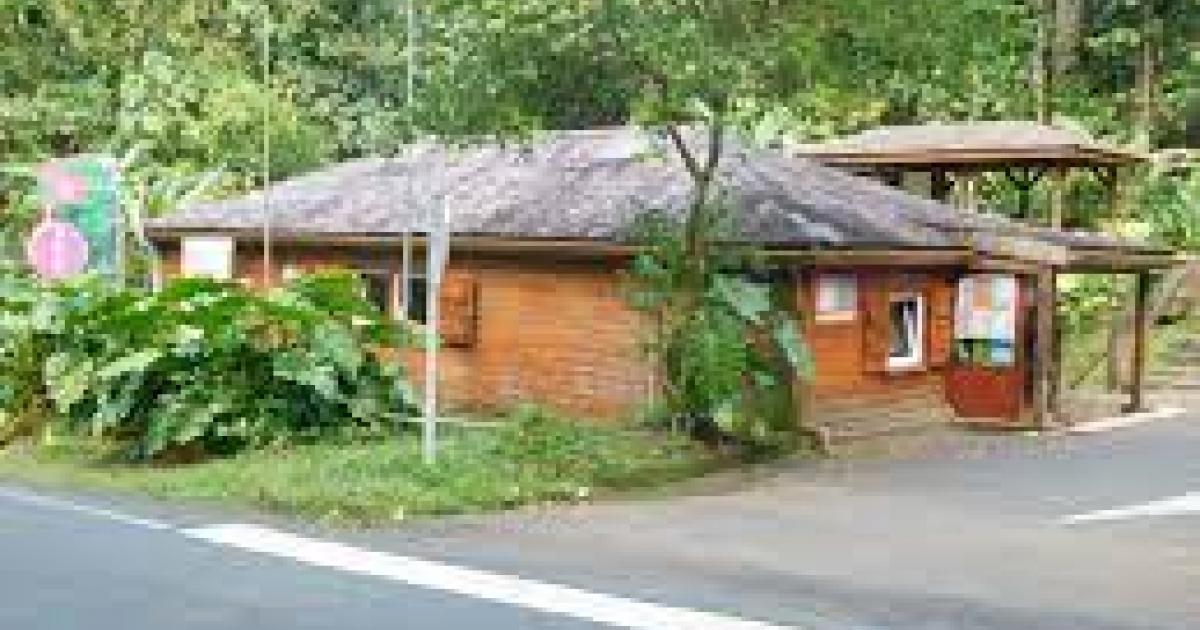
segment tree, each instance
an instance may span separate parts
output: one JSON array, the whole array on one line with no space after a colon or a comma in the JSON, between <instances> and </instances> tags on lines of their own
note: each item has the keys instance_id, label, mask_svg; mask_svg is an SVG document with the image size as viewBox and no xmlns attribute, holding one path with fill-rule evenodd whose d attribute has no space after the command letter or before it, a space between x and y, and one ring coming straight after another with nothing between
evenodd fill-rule
<instances>
[{"instance_id":1,"label":"tree","mask_svg":"<svg viewBox=\"0 0 1200 630\"><path fill-rule=\"evenodd\" d=\"M709 394L673 396L675 414L710 424L735 397L733 385L747 377L743 368L761 363L743 350L770 307L763 293L723 266L719 212L725 210L718 175L730 128L747 128L800 90L808 59L800 12L805 3L788 0L609 0L589 3L564 3L553 0L487 1L469 4L447 1L435 3L429 16L431 31L423 47L425 68L418 121L428 129L446 135L509 135L563 122L590 124L632 120L662 129L692 182L692 197L680 221L677 241L659 239L656 251L672 253L639 259L645 294L658 297L643 304L661 322L659 350L669 391ZM553 96L578 77L599 77L576 86L565 110L546 100L542 88L548 85ZM738 297L753 296L763 307L739 316ZM796 338L791 321L777 339ZM782 356L795 359L798 352L784 352Z\"/></svg>"}]
</instances>

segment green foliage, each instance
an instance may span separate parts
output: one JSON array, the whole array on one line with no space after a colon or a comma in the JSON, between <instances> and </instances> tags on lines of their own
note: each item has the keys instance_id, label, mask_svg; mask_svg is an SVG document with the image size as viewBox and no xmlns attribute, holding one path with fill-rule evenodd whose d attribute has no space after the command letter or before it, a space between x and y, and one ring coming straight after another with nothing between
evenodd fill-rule
<instances>
[{"instance_id":1,"label":"green foliage","mask_svg":"<svg viewBox=\"0 0 1200 630\"><path fill-rule=\"evenodd\" d=\"M585 502L615 490L652 488L708 472L721 463L706 450L687 440L645 431L575 422L535 408L524 408L499 418L502 427L446 428L436 465L424 464L419 436L408 432L385 439L326 440L279 449L268 448L185 466L140 466L114 460L112 450L101 441L63 438L27 453L0 451L0 477L145 492L162 497L227 502L337 522L376 524L429 515L508 509L528 504Z\"/></svg>"},{"instance_id":2,"label":"green foliage","mask_svg":"<svg viewBox=\"0 0 1200 630\"><path fill-rule=\"evenodd\" d=\"M1130 286L1127 279L1105 275L1088 274L1084 275L1070 274L1060 276L1058 281L1059 295L1059 309L1064 327L1064 334L1068 337L1085 337L1101 329L1128 297Z\"/></svg>"},{"instance_id":3,"label":"green foliage","mask_svg":"<svg viewBox=\"0 0 1200 630\"><path fill-rule=\"evenodd\" d=\"M1137 205L1144 213L1142 218L1148 222L1153 233L1159 240L1177 248L1193 251L1200 249L1200 168L1194 168L1184 172L1167 172L1155 169L1143 180L1138 190Z\"/></svg>"},{"instance_id":4,"label":"green foliage","mask_svg":"<svg viewBox=\"0 0 1200 630\"><path fill-rule=\"evenodd\" d=\"M770 444L793 434L797 427L789 401L791 379L811 377L812 361L796 327L794 314L783 303L780 288L771 283L771 274L747 252L721 242L720 222L704 228L711 246L700 261L688 249L680 226L658 214L646 214L638 235L646 250L634 259L628 301L655 325L645 347L650 357L656 361L664 379L665 407L672 420L687 422L695 432L712 425L751 444ZM766 281L754 281L755 274Z\"/></svg>"},{"instance_id":5,"label":"green foliage","mask_svg":"<svg viewBox=\"0 0 1200 630\"><path fill-rule=\"evenodd\" d=\"M372 353L371 344L401 344L401 333L362 307L334 314L331 310L359 298L362 289L347 278L314 279L296 289L259 296L239 286L204 280L180 280L158 294L113 289L91 279L50 287L39 286L27 279L8 276L0 287L0 375L1 406L15 417L28 418L31 411L53 410L36 416L42 421L56 420L69 430L110 437L127 445L133 457L148 458L174 452L226 453L249 447L307 439L332 432L383 433L397 416L411 411L411 395L396 364L384 362Z\"/></svg>"}]
</instances>

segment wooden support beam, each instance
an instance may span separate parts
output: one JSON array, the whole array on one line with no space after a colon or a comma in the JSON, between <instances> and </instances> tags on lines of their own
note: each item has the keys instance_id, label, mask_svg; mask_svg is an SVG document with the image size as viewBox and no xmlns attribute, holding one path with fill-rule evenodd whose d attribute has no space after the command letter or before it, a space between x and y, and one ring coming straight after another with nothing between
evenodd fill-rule
<instances>
[{"instance_id":1,"label":"wooden support beam","mask_svg":"<svg viewBox=\"0 0 1200 630\"><path fill-rule=\"evenodd\" d=\"M930 174L931 178L930 186L932 198L943 203L948 202L952 191L952 186L947 171L943 169L933 169Z\"/></svg>"},{"instance_id":2,"label":"wooden support beam","mask_svg":"<svg viewBox=\"0 0 1200 630\"><path fill-rule=\"evenodd\" d=\"M795 322L803 338L808 340L811 330L814 316L813 307L815 301L813 283L815 275L810 268L804 266L796 267L791 279L790 296L795 316ZM824 434L813 416L813 398L814 390L810 381L804 379L798 374L794 374L790 382L791 398L793 416L799 428L815 430L819 444L822 449L828 449L828 436Z\"/></svg>"},{"instance_id":3,"label":"wooden support beam","mask_svg":"<svg viewBox=\"0 0 1200 630\"><path fill-rule=\"evenodd\" d=\"M1147 353L1147 345L1149 333L1148 309L1151 285L1151 277L1149 273L1143 272L1136 275L1136 286L1134 294L1133 335L1132 362L1130 368L1130 399L1125 408L1126 412L1135 412L1144 410L1144 381Z\"/></svg>"},{"instance_id":4,"label":"wooden support beam","mask_svg":"<svg viewBox=\"0 0 1200 630\"><path fill-rule=\"evenodd\" d=\"M1035 299L1035 324L1032 359L1033 389L1033 421L1037 427L1046 427L1054 421L1054 412L1052 396L1052 383L1055 362L1054 351L1056 300L1055 273L1051 267L1041 267L1036 276Z\"/></svg>"},{"instance_id":5,"label":"wooden support beam","mask_svg":"<svg viewBox=\"0 0 1200 630\"><path fill-rule=\"evenodd\" d=\"M1051 368L1051 376L1049 394L1049 408L1053 414L1058 414L1061 408L1060 403L1063 375L1062 371L1063 361L1063 345L1064 337L1063 332L1062 319L1056 308L1054 316L1052 350L1053 362Z\"/></svg>"},{"instance_id":6,"label":"wooden support beam","mask_svg":"<svg viewBox=\"0 0 1200 630\"><path fill-rule=\"evenodd\" d=\"M1018 218L1029 218L1031 209L1033 189L1044 176L1047 169L1040 167L1031 167L1020 169L1013 167L1008 167L1003 170L1005 177L1018 189Z\"/></svg>"},{"instance_id":7,"label":"wooden support beam","mask_svg":"<svg viewBox=\"0 0 1200 630\"><path fill-rule=\"evenodd\" d=\"M1067 193L1067 180L1068 172L1065 167L1059 166L1053 169L1050 196L1050 207L1049 226L1056 229L1060 229L1063 225L1065 210L1065 204Z\"/></svg>"},{"instance_id":8,"label":"wooden support beam","mask_svg":"<svg viewBox=\"0 0 1200 630\"><path fill-rule=\"evenodd\" d=\"M1123 221L1127 219L1128 209L1124 192L1124 170L1117 166L1111 165L1095 169L1095 172L1106 190L1109 206L1109 219Z\"/></svg>"}]
</instances>

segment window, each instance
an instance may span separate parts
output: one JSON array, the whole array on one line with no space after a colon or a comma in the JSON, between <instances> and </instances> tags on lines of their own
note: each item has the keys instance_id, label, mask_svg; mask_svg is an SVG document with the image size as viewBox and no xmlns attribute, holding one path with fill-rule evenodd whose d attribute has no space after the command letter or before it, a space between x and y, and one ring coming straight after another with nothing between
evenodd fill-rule
<instances>
[{"instance_id":1,"label":"window","mask_svg":"<svg viewBox=\"0 0 1200 630\"><path fill-rule=\"evenodd\" d=\"M206 277L219 280L229 280L233 278L234 255L234 241L231 237L211 236L189 237L183 239L181 260L182 274L187 277Z\"/></svg>"},{"instance_id":2,"label":"window","mask_svg":"<svg viewBox=\"0 0 1200 630\"><path fill-rule=\"evenodd\" d=\"M364 298L384 314L389 314L393 313L392 304L392 282L391 273L375 271L360 271L359 274L362 279L364 288Z\"/></svg>"},{"instance_id":3,"label":"window","mask_svg":"<svg viewBox=\"0 0 1200 630\"><path fill-rule=\"evenodd\" d=\"M419 323L425 323L428 294L428 282L422 267L413 266L409 273L407 288L405 285L403 272L387 268L371 267L368 261L351 267L362 279L364 286L364 297L384 314L396 320L406 319ZM404 307L407 298L407 308Z\"/></svg>"},{"instance_id":4,"label":"window","mask_svg":"<svg viewBox=\"0 0 1200 630\"><path fill-rule=\"evenodd\" d=\"M304 276L304 270L298 266L290 264L286 264L282 266L281 277L284 283L290 283L299 279Z\"/></svg>"},{"instance_id":5,"label":"window","mask_svg":"<svg viewBox=\"0 0 1200 630\"><path fill-rule=\"evenodd\" d=\"M889 306L890 336L890 348L888 362L888 368L906 368L920 366L923 357L924 329L923 300L919 295L907 294L892 296Z\"/></svg>"},{"instance_id":6,"label":"window","mask_svg":"<svg viewBox=\"0 0 1200 630\"><path fill-rule=\"evenodd\" d=\"M426 323L426 319L428 296L428 279L422 276L414 276L409 278L408 287L408 299L407 318L411 321L419 323ZM402 296L399 303L402 303Z\"/></svg>"},{"instance_id":7,"label":"window","mask_svg":"<svg viewBox=\"0 0 1200 630\"><path fill-rule=\"evenodd\" d=\"M840 275L822 275L817 277L816 306L816 320L821 321L841 321L854 319L858 306L857 279L854 275L842 274Z\"/></svg>"}]
</instances>

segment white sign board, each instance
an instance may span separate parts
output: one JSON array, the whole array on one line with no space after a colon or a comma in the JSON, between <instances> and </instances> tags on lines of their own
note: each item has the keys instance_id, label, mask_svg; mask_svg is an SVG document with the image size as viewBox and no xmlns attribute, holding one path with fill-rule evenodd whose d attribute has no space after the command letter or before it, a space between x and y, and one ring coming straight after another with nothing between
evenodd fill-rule
<instances>
[{"instance_id":1,"label":"white sign board","mask_svg":"<svg viewBox=\"0 0 1200 630\"><path fill-rule=\"evenodd\" d=\"M182 274L187 277L205 277L220 280L233 280L234 241L231 237L215 236L205 236L203 237L185 237L182 243Z\"/></svg>"},{"instance_id":2,"label":"white sign board","mask_svg":"<svg viewBox=\"0 0 1200 630\"><path fill-rule=\"evenodd\" d=\"M955 337L959 339L990 339L1010 342L1015 341L1017 285L1015 277L1007 275L981 275L960 278L957 303L956 332Z\"/></svg>"}]
</instances>

